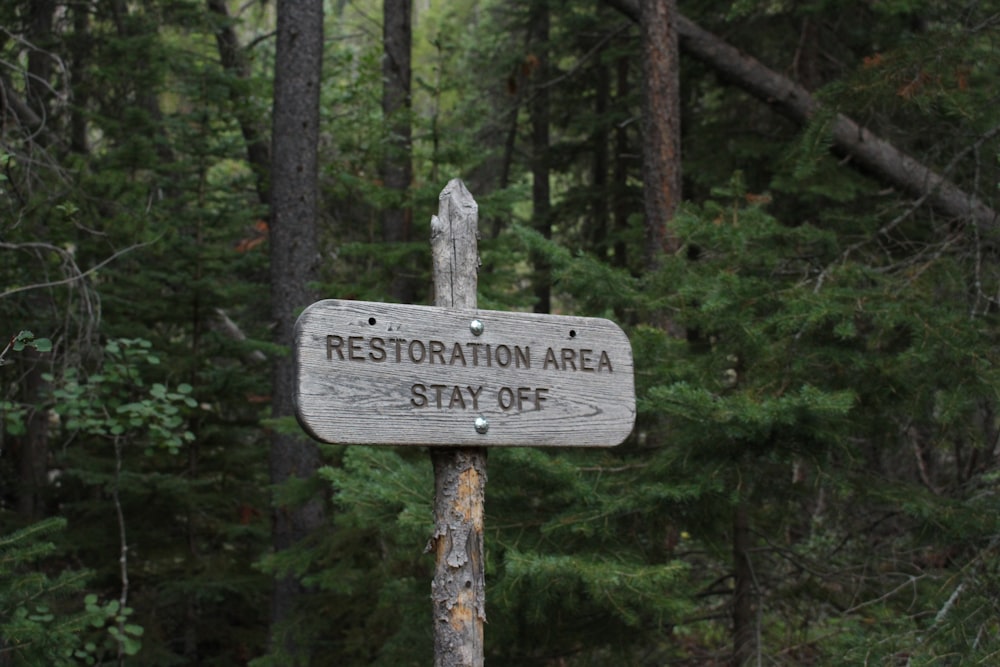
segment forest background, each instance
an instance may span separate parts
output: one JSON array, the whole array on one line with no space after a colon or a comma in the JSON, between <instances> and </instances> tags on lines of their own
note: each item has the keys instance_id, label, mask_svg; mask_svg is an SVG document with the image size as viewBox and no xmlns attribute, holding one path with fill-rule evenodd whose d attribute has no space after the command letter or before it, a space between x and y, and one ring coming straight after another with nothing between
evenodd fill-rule
<instances>
[{"instance_id":1,"label":"forest background","mask_svg":"<svg viewBox=\"0 0 1000 667\"><path fill-rule=\"evenodd\" d=\"M295 314L317 297L429 303L429 218L448 179L462 177L480 205L480 307L612 317L627 330L634 349L639 418L630 439L616 449L495 449L488 454L486 660L492 665L995 665L1000 648L997 315L1000 304L1000 231L996 214L1000 121L1000 5L990 1L902 0L569 1L530 0L231 2L227 0L13 0L0 4L0 318L5 346L0 357L0 665L425 665L432 661L430 587L433 477L425 448L319 446L304 439L287 407L288 328Z\"/></svg>"}]
</instances>

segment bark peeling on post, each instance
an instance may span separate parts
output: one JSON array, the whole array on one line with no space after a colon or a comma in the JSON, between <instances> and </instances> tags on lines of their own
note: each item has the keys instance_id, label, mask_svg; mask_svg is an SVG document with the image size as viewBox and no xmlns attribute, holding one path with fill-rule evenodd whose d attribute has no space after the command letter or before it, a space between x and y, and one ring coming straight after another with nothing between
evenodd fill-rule
<instances>
[{"instance_id":1,"label":"bark peeling on post","mask_svg":"<svg viewBox=\"0 0 1000 667\"><path fill-rule=\"evenodd\" d=\"M432 583L432 597L434 609L435 667L479 667L483 665L483 626L485 619L485 601L483 521L487 450L483 448L436 448L431 449L435 478L435 531L427 550L436 553L435 574ZM435 297L435 306L473 310L477 309L478 233L478 206L462 181L453 178L441 193L438 215L432 217L431 232Z\"/></svg>"},{"instance_id":2,"label":"bark peeling on post","mask_svg":"<svg viewBox=\"0 0 1000 667\"><path fill-rule=\"evenodd\" d=\"M436 551L436 565L432 588L436 667L481 667L483 663L483 626L485 619L484 547L483 538L483 509L486 478L486 448L433 448L432 454L435 476L435 510L436 528L430 547Z\"/></svg>"}]
</instances>

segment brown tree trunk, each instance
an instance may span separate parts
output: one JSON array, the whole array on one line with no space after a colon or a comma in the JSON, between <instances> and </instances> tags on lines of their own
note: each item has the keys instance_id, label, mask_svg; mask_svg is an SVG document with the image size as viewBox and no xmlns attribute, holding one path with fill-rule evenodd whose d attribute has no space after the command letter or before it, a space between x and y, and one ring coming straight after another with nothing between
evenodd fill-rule
<instances>
[{"instance_id":1,"label":"brown tree trunk","mask_svg":"<svg viewBox=\"0 0 1000 667\"><path fill-rule=\"evenodd\" d=\"M757 651L757 629L754 575L750 559L751 539L749 514L745 501L741 499L734 510L733 529L733 541L734 584L732 613L733 625L733 667L743 667L750 664Z\"/></svg>"},{"instance_id":2,"label":"brown tree trunk","mask_svg":"<svg viewBox=\"0 0 1000 667\"><path fill-rule=\"evenodd\" d=\"M229 85L229 94L233 104L235 115L243 136L249 164L256 177L255 183L259 201L264 205L269 204L268 180L267 175L270 159L270 151L265 130L261 126L252 106L236 86ZM218 24L215 31L216 42L221 62L225 70L242 81L250 79L250 66L234 29L227 5L224 0L207 0L208 9L218 17Z\"/></svg>"},{"instance_id":3,"label":"brown tree trunk","mask_svg":"<svg viewBox=\"0 0 1000 667\"><path fill-rule=\"evenodd\" d=\"M86 110L89 100L86 82L88 62L90 58L90 43L91 45L89 8L77 5L70 10L73 20L73 38L72 42L70 74L72 78L73 100L70 121L70 148L73 152L83 155L89 154L88 122Z\"/></svg>"},{"instance_id":4,"label":"brown tree trunk","mask_svg":"<svg viewBox=\"0 0 1000 667\"><path fill-rule=\"evenodd\" d=\"M886 183L912 196L923 199L938 212L955 219L969 219L997 234L998 217L996 212L976 196L963 190L942 175L880 138L842 114L835 114L830 121L829 130L836 150L852 157L855 162ZM715 70L721 77L730 81L798 123L806 124L821 110L821 106L806 89L728 44L678 13L677 28L683 50ZM640 21L640 2L636 0L605 0L634 20Z\"/></svg>"},{"instance_id":5,"label":"brown tree trunk","mask_svg":"<svg viewBox=\"0 0 1000 667\"><path fill-rule=\"evenodd\" d=\"M44 491L47 483L49 426L47 412L42 405L40 397L48 383L43 379L44 367L40 354L30 348L23 351L23 361L27 368L24 377L22 394L28 404L33 406L26 415L25 432L20 439L20 445L18 450L19 484L17 499L17 508L19 513L30 519L40 519L44 514Z\"/></svg>"},{"instance_id":6,"label":"brown tree trunk","mask_svg":"<svg viewBox=\"0 0 1000 667\"><path fill-rule=\"evenodd\" d=\"M483 646L485 614L485 556L483 530L485 487L487 479L487 450L483 448L454 448L436 447L431 449L435 478L435 532L428 546L437 555L432 590L435 655L435 667L481 667L484 663ZM431 231L436 306L474 311L477 306L478 232L478 211L476 203L462 182L456 179L450 182L441 194L439 214L432 220Z\"/></svg>"},{"instance_id":7,"label":"brown tree trunk","mask_svg":"<svg viewBox=\"0 0 1000 667\"><path fill-rule=\"evenodd\" d=\"M550 173L548 152L550 139L549 135L548 48L550 25L550 15L547 0L540 0L532 13L529 65L533 82L530 105L532 155L531 159L532 181L533 227L546 239L550 239L552 235L551 210ZM535 296L534 313L551 313L551 266L543 257L536 255L534 259L534 290Z\"/></svg>"},{"instance_id":8,"label":"brown tree trunk","mask_svg":"<svg viewBox=\"0 0 1000 667\"><path fill-rule=\"evenodd\" d=\"M382 215L383 240L389 244L409 243L412 236L412 210L408 203L412 174L411 146L412 136L410 113L411 105L411 80L412 0L397 0L383 3L383 58L382 65L383 85L382 108L384 118L389 128L390 138L380 168L383 186L393 193L390 204ZM390 286L391 297L398 302L409 303L413 301L415 293L414 277L407 272L408 263L404 263L392 275Z\"/></svg>"},{"instance_id":9,"label":"brown tree trunk","mask_svg":"<svg viewBox=\"0 0 1000 667\"><path fill-rule=\"evenodd\" d=\"M681 159L679 67L678 41L676 25L678 16L675 0L647 0L640 3L640 25L643 74L643 172L645 227L645 258L647 266L655 267L662 253L673 253L679 245L670 225L681 199Z\"/></svg>"},{"instance_id":10,"label":"brown tree trunk","mask_svg":"<svg viewBox=\"0 0 1000 667\"><path fill-rule=\"evenodd\" d=\"M316 299L307 285L314 279L319 256L316 226L318 187L319 92L323 45L323 0L279 0L277 7L277 37L273 109L270 250L271 309L275 327L275 343L290 348L293 344L293 330L297 312ZM321 463L316 445L301 435L275 431L271 433L270 480L277 485L293 477L309 478ZM318 497L301 506L275 508L272 526L273 544L276 551L286 550L326 523L323 500ZM303 592L301 584L292 574L276 578L271 609L271 649L283 649L295 665L304 659L303 651L292 639L287 625L297 600ZM291 355L276 358L273 365L272 416L286 419L294 414L295 377Z\"/></svg>"},{"instance_id":11,"label":"brown tree trunk","mask_svg":"<svg viewBox=\"0 0 1000 667\"><path fill-rule=\"evenodd\" d=\"M17 499L17 510L26 517L37 519L43 516L43 494L47 479L49 429L47 414L41 399L48 383L43 379L43 361L35 350L28 348L23 351L23 361L27 369L24 375L22 396L25 403L31 406L26 418L26 432L20 440L19 457L19 489ZM51 51L55 3L51 0L41 0L30 4L30 11L27 38L34 47L27 53L27 76L25 82L25 99L30 111L39 118L38 128L48 131L34 133L32 140L42 147L52 144L51 105L53 90L51 81L53 58ZM29 299L31 312L42 313L52 308L45 292L35 292ZM48 223L43 223L40 233L42 239L48 235Z\"/></svg>"},{"instance_id":12,"label":"brown tree trunk","mask_svg":"<svg viewBox=\"0 0 1000 667\"><path fill-rule=\"evenodd\" d=\"M51 82L53 57L50 51L55 4L54 0L36 0L30 4L30 12L28 38L34 47L27 52L27 77L25 81L26 99L29 106L42 120L51 116L52 80Z\"/></svg>"},{"instance_id":13,"label":"brown tree trunk","mask_svg":"<svg viewBox=\"0 0 1000 667\"><path fill-rule=\"evenodd\" d=\"M610 135L606 115L610 105L611 87L611 77L610 68L602 62L602 49L596 56L597 65L594 113L599 122L592 138L593 146L592 179L592 216L590 236L595 253L602 259L606 258L608 253L607 244L609 213L609 202L608 179L610 160Z\"/></svg>"},{"instance_id":14,"label":"brown tree trunk","mask_svg":"<svg viewBox=\"0 0 1000 667\"><path fill-rule=\"evenodd\" d=\"M626 267L628 263L626 238L628 229L628 219L630 209L628 192L629 156L628 126L620 122L615 129L615 146L613 176L614 185L613 192L613 214L615 234L613 265L622 268ZM619 104L623 104L630 93L629 72L629 62L627 57L620 57L617 62L616 95Z\"/></svg>"}]
</instances>

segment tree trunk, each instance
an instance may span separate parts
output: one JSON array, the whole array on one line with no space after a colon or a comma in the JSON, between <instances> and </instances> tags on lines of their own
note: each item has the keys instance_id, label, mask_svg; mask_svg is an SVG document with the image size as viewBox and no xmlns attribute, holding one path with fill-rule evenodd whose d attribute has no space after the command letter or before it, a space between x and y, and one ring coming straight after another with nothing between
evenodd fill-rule
<instances>
[{"instance_id":1,"label":"tree trunk","mask_svg":"<svg viewBox=\"0 0 1000 667\"><path fill-rule=\"evenodd\" d=\"M43 517L43 494L47 480L49 427L47 413L42 398L49 385L43 378L43 362L37 351L29 348L24 350L23 359L27 369L24 375L22 395L26 404L32 406L26 418L26 431L20 443L18 511L27 518L36 519ZM49 145L54 126L47 126L50 121L53 94L52 77L53 54L49 50L52 45L55 4L52 0L42 0L30 4L28 39L35 48L29 49L27 57L27 76L25 82L25 97L30 108L40 119L39 127L50 131L36 133L33 140L43 147ZM29 311L38 314L55 309L50 302L52 296L47 292L35 292L28 297ZM39 231L41 239L49 236L48 222L42 222Z\"/></svg>"},{"instance_id":2,"label":"tree trunk","mask_svg":"<svg viewBox=\"0 0 1000 667\"><path fill-rule=\"evenodd\" d=\"M55 4L54 0L36 0L30 4L28 39L35 48L28 50L27 59L27 76L25 82L25 96L28 104L37 116L43 119L49 118L51 114L52 83L51 79L52 73L53 55L50 51ZM44 135L38 139L45 139Z\"/></svg>"},{"instance_id":3,"label":"tree trunk","mask_svg":"<svg viewBox=\"0 0 1000 667\"><path fill-rule=\"evenodd\" d=\"M309 286L319 259L316 225L318 190L319 91L323 45L323 0L279 0L277 7L277 31L272 138L272 205L270 231L271 310L275 326L275 343L290 348L293 344L293 330L297 312L315 300ZM271 435L270 472L272 483L280 484L292 477L307 478L314 474L320 462L317 446L300 435L275 430ZM276 507L273 517L272 531L274 548L278 551L290 548L325 523L324 503L317 497L300 507ZM271 649L284 649L290 659L298 663L302 652L292 639L278 639L303 589L299 581L289 574L276 578L271 611ZM275 359L273 367L272 414L275 419L294 416L295 377L291 355Z\"/></svg>"},{"instance_id":4,"label":"tree trunk","mask_svg":"<svg viewBox=\"0 0 1000 667\"><path fill-rule=\"evenodd\" d=\"M742 498L734 511L732 544L733 548L734 582L732 615L733 623L733 667L743 667L750 664L758 650L755 591L754 576L750 559L751 539L748 509L745 502Z\"/></svg>"},{"instance_id":5,"label":"tree trunk","mask_svg":"<svg viewBox=\"0 0 1000 667\"><path fill-rule=\"evenodd\" d=\"M624 269L628 263L626 238L628 230L628 219L631 208L628 195L629 157L629 141L627 123L618 123L615 130L615 146L613 176L613 215L615 235L613 265ZM629 74L629 59L623 56L617 60L616 94L617 104L628 109L626 102L630 91Z\"/></svg>"},{"instance_id":6,"label":"tree trunk","mask_svg":"<svg viewBox=\"0 0 1000 667\"><path fill-rule=\"evenodd\" d=\"M530 42L532 59L532 77L534 81L529 108L531 121L533 226L544 238L551 239L552 234L551 211L550 174L548 154L550 140L549 136L548 47L550 24L550 15L547 0L540 0L532 13ZM535 296L534 313L551 313L551 267L545 258L537 254L534 258L534 290Z\"/></svg>"},{"instance_id":7,"label":"tree trunk","mask_svg":"<svg viewBox=\"0 0 1000 667\"><path fill-rule=\"evenodd\" d=\"M248 161L256 176L255 183L259 201L266 206L269 202L268 182L267 173L270 161L270 153L266 133L261 126L252 106L235 85L229 85L229 96L233 102L234 114L240 127L246 148ZM219 21L215 31L216 41L221 63L228 73L242 81L250 79L250 67L235 31L225 0L207 0L207 5L210 11L217 15Z\"/></svg>"},{"instance_id":8,"label":"tree trunk","mask_svg":"<svg viewBox=\"0 0 1000 667\"><path fill-rule=\"evenodd\" d=\"M673 253L679 245L670 225L681 199L681 171L679 61L676 24L678 15L675 0L648 0L641 3L640 29L643 72L643 173L645 225L645 258L647 267L655 267L662 253Z\"/></svg>"},{"instance_id":9,"label":"tree trunk","mask_svg":"<svg viewBox=\"0 0 1000 667\"><path fill-rule=\"evenodd\" d=\"M74 102L70 112L70 150L81 155L87 155L89 151L88 123L86 110L89 102L89 93L87 89L87 69L90 58L91 44L89 7L74 6L71 10L73 22L73 34L70 53L71 62L70 69Z\"/></svg>"},{"instance_id":10,"label":"tree trunk","mask_svg":"<svg viewBox=\"0 0 1000 667\"><path fill-rule=\"evenodd\" d=\"M431 448L435 479L435 532L428 546L437 555L431 595L434 609L435 667L482 667L485 612L485 557L483 533L483 513L487 472L487 450L483 448ZM457 179L450 182L442 192L439 214L432 220L431 231L436 306L474 311L477 306L478 234L477 205L463 183Z\"/></svg>"},{"instance_id":11,"label":"tree trunk","mask_svg":"<svg viewBox=\"0 0 1000 667\"><path fill-rule=\"evenodd\" d=\"M856 163L885 182L912 196L925 199L929 205L947 217L957 219L969 219L996 232L998 220L996 212L974 195L966 192L945 177L880 138L842 114L835 114L830 122L829 131L835 147L839 152L851 156ZM715 70L720 75L800 124L806 124L821 110L821 106L806 89L728 44L678 13L677 26L681 47L689 54ZM634 20L640 21L640 3L636 0L605 0Z\"/></svg>"},{"instance_id":12,"label":"tree trunk","mask_svg":"<svg viewBox=\"0 0 1000 667\"><path fill-rule=\"evenodd\" d=\"M389 244L409 243L412 232L412 210L408 203L408 193L412 179L412 166L411 153L412 135L410 114L411 106L411 78L412 0L397 0L383 3L383 59L382 63L383 85L382 108L385 121L388 125L390 136L380 168L383 184L392 194L389 205L382 215L383 240ZM390 296L398 302L409 303L414 300L415 288L413 276L408 274L409 262L404 262L393 272L390 285Z\"/></svg>"},{"instance_id":13,"label":"tree trunk","mask_svg":"<svg viewBox=\"0 0 1000 667\"><path fill-rule=\"evenodd\" d=\"M594 251L602 260L607 258L608 252L607 244L609 211L609 196L608 179L610 159L610 137L607 114L610 105L611 89L611 75L609 66L603 62L603 48L596 55L596 86L594 104L594 114L598 124L592 138L593 146L591 210L592 214L590 237Z\"/></svg>"},{"instance_id":14,"label":"tree trunk","mask_svg":"<svg viewBox=\"0 0 1000 667\"><path fill-rule=\"evenodd\" d=\"M49 427L48 413L41 398L48 384L43 378L45 366L40 354L31 348L24 350L22 359L27 369L24 373L23 390L22 394L28 404L32 406L25 419L25 434L20 438L19 457L19 486L17 498L17 509L20 514L34 521L44 516L44 492L47 484Z\"/></svg>"}]
</instances>

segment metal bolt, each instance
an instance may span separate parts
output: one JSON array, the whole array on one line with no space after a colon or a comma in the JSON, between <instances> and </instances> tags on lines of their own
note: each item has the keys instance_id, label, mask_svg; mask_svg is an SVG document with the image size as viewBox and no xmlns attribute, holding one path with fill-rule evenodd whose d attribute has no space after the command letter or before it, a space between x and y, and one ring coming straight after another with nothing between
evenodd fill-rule
<instances>
[{"instance_id":1,"label":"metal bolt","mask_svg":"<svg viewBox=\"0 0 1000 667\"><path fill-rule=\"evenodd\" d=\"M470 324L470 331L474 336L478 336L482 334L484 330L484 323L478 319L474 319Z\"/></svg>"},{"instance_id":2,"label":"metal bolt","mask_svg":"<svg viewBox=\"0 0 1000 667\"><path fill-rule=\"evenodd\" d=\"M489 429L489 423L487 419L481 416L478 416L475 421L475 429L477 433L482 434L486 434Z\"/></svg>"}]
</instances>

